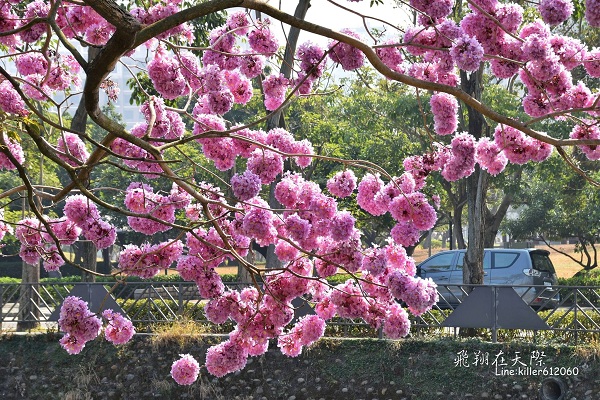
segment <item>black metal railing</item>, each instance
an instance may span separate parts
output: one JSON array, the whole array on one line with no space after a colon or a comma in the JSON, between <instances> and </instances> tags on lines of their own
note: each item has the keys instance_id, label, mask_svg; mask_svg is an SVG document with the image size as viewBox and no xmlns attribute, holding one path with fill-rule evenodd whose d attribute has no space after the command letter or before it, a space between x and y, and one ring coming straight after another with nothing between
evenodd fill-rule
<instances>
[{"instance_id":1,"label":"black metal railing","mask_svg":"<svg viewBox=\"0 0 600 400\"><path fill-rule=\"evenodd\" d=\"M491 340L510 340L521 337L536 340L559 340L563 343L577 344L583 341L600 339L600 286L514 286L438 285L440 301L430 311L420 316L411 318L413 335L457 335L459 328L480 328L480 335L489 335ZM58 308L66 296L73 292L83 298L95 307L108 308L120 308L138 327L138 331L149 328L153 324L175 321L184 318L206 323L208 332L225 333L230 326L216 327L204 319L203 308L207 300L200 298L195 284L191 282L171 282L167 283L145 282L122 283L66 283L0 284L0 330L9 331L38 324L43 327L54 326L58 317ZM336 319L329 324L330 333L341 336L358 336L381 337L381 333L360 320ZM482 311L468 312L469 307L482 307ZM229 283L230 288L240 288L241 284Z\"/></svg>"}]
</instances>

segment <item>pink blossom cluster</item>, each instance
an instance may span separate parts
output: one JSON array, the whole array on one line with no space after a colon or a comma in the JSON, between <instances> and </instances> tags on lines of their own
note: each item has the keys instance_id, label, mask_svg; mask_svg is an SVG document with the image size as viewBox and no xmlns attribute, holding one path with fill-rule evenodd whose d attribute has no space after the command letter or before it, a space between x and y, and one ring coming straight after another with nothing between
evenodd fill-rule
<instances>
[{"instance_id":1,"label":"pink blossom cluster","mask_svg":"<svg viewBox=\"0 0 600 400\"><path fill-rule=\"evenodd\" d=\"M89 153L86 148L84 143L78 135L70 132L62 132L59 137L56 147L59 153L56 155L68 164L72 166L77 166L85 163L89 156Z\"/></svg>"},{"instance_id":2,"label":"pink blossom cluster","mask_svg":"<svg viewBox=\"0 0 600 400\"><path fill-rule=\"evenodd\" d=\"M231 187L233 192L237 199L244 201L248 200L258 195L262 186L261 178L250 170L246 170L241 174L235 174L231 179Z\"/></svg>"},{"instance_id":3,"label":"pink blossom cluster","mask_svg":"<svg viewBox=\"0 0 600 400\"><path fill-rule=\"evenodd\" d=\"M366 174L358 185L357 203L364 210L374 215L382 215L389 211L398 224L389 232L395 241L406 246L412 245L418 241L420 230L428 230L434 225L437 218L435 210L429 203L423 194L418 192L419 188L414 178L419 172L415 169L416 165L405 162L406 174L399 178L393 178L386 186L377 175ZM435 167L430 170L438 170L442 167ZM421 161L419 168L424 167Z\"/></svg>"},{"instance_id":4,"label":"pink blossom cluster","mask_svg":"<svg viewBox=\"0 0 600 400\"><path fill-rule=\"evenodd\" d=\"M183 250L183 243L177 240L164 242L153 245L145 243L140 246L132 245L126 245L119 255L118 266L123 274L131 276L138 276L145 279L151 278L157 274L160 270L164 270L168 268L181 257Z\"/></svg>"},{"instance_id":5,"label":"pink blossom cluster","mask_svg":"<svg viewBox=\"0 0 600 400\"><path fill-rule=\"evenodd\" d=\"M13 162L6 154L9 153L16 163L20 165L24 164L25 158L24 153L22 148L18 141L13 138L6 135L4 132L2 135L3 144L5 145L0 146L0 169L12 170L16 169L16 165ZM0 99L2 98L0 95Z\"/></svg>"},{"instance_id":6,"label":"pink blossom cluster","mask_svg":"<svg viewBox=\"0 0 600 400\"><path fill-rule=\"evenodd\" d=\"M600 1L596 0L586 0L585 15L585 17L590 26L595 27L600 27Z\"/></svg>"},{"instance_id":7,"label":"pink blossom cluster","mask_svg":"<svg viewBox=\"0 0 600 400\"><path fill-rule=\"evenodd\" d=\"M102 316L107 322L104 331L105 338L115 345L125 344L132 338L135 333L135 329L131 321L125 318L119 313L115 312L111 309L107 309L102 312Z\"/></svg>"},{"instance_id":8,"label":"pink blossom cluster","mask_svg":"<svg viewBox=\"0 0 600 400\"><path fill-rule=\"evenodd\" d=\"M152 5L148 8L135 8L131 10L131 13L143 24L149 25L176 13L180 11L181 3L180 1L175 1L171 2L164 0L160 0L152 3ZM181 24L166 31L155 38L160 39L165 39L169 37L174 37L186 43L193 41L193 31L189 24Z\"/></svg>"},{"instance_id":9,"label":"pink blossom cluster","mask_svg":"<svg viewBox=\"0 0 600 400\"><path fill-rule=\"evenodd\" d=\"M400 271L393 271L388 278L388 283L391 294L396 298L405 302L412 314L417 316L421 315L430 309L438 300L438 295L435 283L429 278L425 279L412 277Z\"/></svg>"},{"instance_id":10,"label":"pink blossom cluster","mask_svg":"<svg viewBox=\"0 0 600 400\"><path fill-rule=\"evenodd\" d=\"M270 111L274 111L282 105L285 100L286 91L290 84L290 81L281 74L273 74L264 79L262 83L265 99L265 105L266 109Z\"/></svg>"},{"instance_id":11,"label":"pink blossom cluster","mask_svg":"<svg viewBox=\"0 0 600 400\"><path fill-rule=\"evenodd\" d=\"M5 81L0 82L0 109L5 112L10 114L14 114L20 116L25 116L29 114L25 103L19 94L8 80L3 80Z\"/></svg>"},{"instance_id":12,"label":"pink blossom cluster","mask_svg":"<svg viewBox=\"0 0 600 400\"><path fill-rule=\"evenodd\" d=\"M484 50L480 43L475 38L465 35L464 35L455 40L449 53L459 69L466 71L476 71L479 67L484 55Z\"/></svg>"},{"instance_id":13,"label":"pink blossom cluster","mask_svg":"<svg viewBox=\"0 0 600 400\"><path fill-rule=\"evenodd\" d=\"M442 153L443 164L442 175L447 181L455 181L468 176L474 171L475 163L475 140L473 136L466 133L456 135L453 139L452 138L450 152Z\"/></svg>"},{"instance_id":14,"label":"pink blossom cluster","mask_svg":"<svg viewBox=\"0 0 600 400\"><path fill-rule=\"evenodd\" d=\"M78 297L72 296L68 296L64 300L60 310L59 327L65 334L60 341L61 346L70 354L79 354L84 347L86 343L96 338L102 330L102 320L89 310L88 303ZM107 309L101 314L107 322L107 324L104 330L105 338L110 342L116 345L125 344L132 338L135 333L135 329L131 321L123 317L120 313Z\"/></svg>"},{"instance_id":15,"label":"pink blossom cluster","mask_svg":"<svg viewBox=\"0 0 600 400\"><path fill-rule=\"evenodd\" d=\"M0 242L8 232L8 234L13 234L13 228L9 224L4 221L4 210L0 208Z\"/></svg>"},{"instance_id":16,"label":"pink blossom cluster","mask_svg":"<svg viewBox=\"0 0 600 400\"><path fill-rule=\"evenodd\" d=\"M398 41L391 39L389 39L383 42L383 47L378 47L376 50L377 54L383 63L392 70L396 72L403 73L404 71L404 65L403 67L404 58L401 52L401 48L395 45Z\"/></svg>"},{"instance_id":17,"label":"pink blossom cluster","mask_svg":"<svg viewBox=\"0 0 600 400\"><path fill-rule=\"evenodd\" d=\"M57 240L60 245L71 245L77 240L82 230L72 221L66 218L52 219L48 219L46 222L52 233L50 234L42 223L38 220L34 218L27 218L18 222L15 231L15 235L21 243L19 255L26 262L30 264L36 264L41 258L43 261L43 265L46 271L54 271L59 269L65 262L58 252Z\"/></svg>"},{"instance_id":18,"label":"pink blossom cluster","mask_svg":"<svg viewBox=\"0 0 600 400\"><path fill-rule=\"evenodd\" d=\"M190 385L194 383L197 379L200 371L200 367L198 362L191 355L187 354L181 354L179 359L174 362L171 367L171 375L174 380L180 385Z\"/></svg>"},{"instance_id":19,"label":"pink blossom cluster","mask_svg":"<svg viewBox=\"0 0 600 400\"><path fill-rule=\"evenodd\" d=\"M154 219L141 216L128 216L127 221L130 227L134 230L148 235L152 235L159 232L163 232L171 229L170 224L175 221L175 212L177 208L183 208L186 204L179 201L175 201L171 195L162 195L158 193L154 193L153 188L149 185L137 182L133 182L127 188L124 202L126 207L132 212L138 214L146 215Z\"/></svg>"},{"instance_id":20,"label":"pink blossom cluster","mask_svg":"<svg viewBox=\"0 0 600 400\"><path fill-rule=\"evenodd\" d=\"M207 158L214 162L217 169L224 171L234 167L237 155L247 159L247 169L260 178L262 184L272 183L283 170L283 163L288 154L293 155L292 159L299 167L304 168L311 164L314 151L312 145L306 140L296 141L292 134L281 128L275 128L266 133L262 131L257 131L246 129L236 130L233 138L228 134L217 136L212 134L225 130L225 125L223 119L217 116L201 113L196 115L197 121L194 125L194 134L202 147L203 152ZM271 146L279 152L276 152L265 146Z\"/></svg>"},{"instance_id":21,"label":"pink blossom cluster","mask_svg":"<svg viewBox=\"0 0 600 400\"><path fill-rule=\"evenodd\" d=\"M278 341L278 346L285 355L292 357L298 356L301 352L303 347L308 347L322 337L325 331L325 321L317 315L309 315L300 319L288 333L279 336Z\"/></svg>"},{"instance_id":22,"label":"pink blossom cluster","mask_svg":"<svg viewBox=\"0 0 600 400\"><path fill-rule=\"evenodd\" d=\"M543 20L548 24L552 26L560 24L567 20L571 15L574 9L573 4L571 0L541 0L538 6L541 15Z\"/></svg>"},{"instance_id":23,"label":"pink blossom cluster","mask_svg":"<svg viewBox=\"0 0 600 400\"><path fill-rule=\"evenodd\" d=\"M352 170L346 169L347 170L340 171L327 181L327 187L330 192L335 196L342 198L350 196L353 192L356 187L357 183L357 178Z\"/></svg>"},{"instance_id":24,"label":"pink blossom cluster","mask_svg":"<svg viewBox=\"0 0 600 400\"><path fill-rule=\"evenodd\" d=\"M59 321L59 329L66 333L60 341L61 346L70 354L78 354L84 347L86 343L94 339L100 334L102 327L102 321L93 313L89 310L87 302L77 297L69 296L65 298L61 307Z\"/></svg>"},{"instance_id":25,"label":"pink blossom cluster","mask_svg":"<svg viewBox=\"0 0 600 400\"><path fill-rule=\"evenodd\" d=\"M66 198L63 212L67 218L80 228L85 238L93 242L97 249L104 249L114 244L116 237L116 230L112 225L101 218L96 205L83 195L74 195Z\"/></svg>"},{"instance_id":26,"label":"pink blossom cluster","mask_svg":"<svg viewBox=\"0 0 600 400\"><path fill-rule=\"evenodd\" d=\"M341 65L344 70L349 71L360 68L364 63L364 54L359 49L348 44L336 41L331 41L328 46L329 50L329 56L332 61ZM360 40L360 35L348 29L342 29L341 33L345 34L355 39Z\"/></svg>"},{"instance_id":27,"label":"pink blossom cluster","mask_svg":"<svg viewBox=\"0 0 600 400\"><path fill-rule=\"evenodd\" d=\"M476 150L475 161L484 169L488 171L493 176L497 175L504 170L508 162L508 159L502 150L502 148L498 146L496 142L487 138L483 138L477 143Z\"/></svg>"},{"instance_id":28,"label":"pink blossom cluster","mask_svg":"<svg viewBox=\"0 0 600 400\"><path fill-rule=\"evenodd\" d=\"M185 78L182 73L182 69L178 60L171 56L160 46L156 51L153 59L149 62L147 67L148 71L148 75L157 91L166 99L174 99L185 94L187 87Z\"/></svg>"},{"instance_id":29,"label":"pink blossom cluster","mask_svg":"<svg viewBox=\"0 0 600 400\"><path fill-rule=\"evenodd\" d=\"M509 126L498 125L495 130L494 137L495 144L502 150L508 161L517 164L524 164L530 161L543 161L551 155L553 147L546 143L536 139L531 138L516 129Z\"/></svg>"},{"instance_id":30,"label":"pink blossom cluster","mask_svg":"<svg viewBox=\"0 0 600 400\"><path fill-rule=\"evenodd\" d=\"M448 135L453 133L456 131L458 123L458 103L455 97L445 93L435 93L430 100L431 110L434 117L434 126L435 132L439 135Z\"/></svg>"},{"instance_id":31,"label":"pink blossom cluster","mask_svg":"<svg viewBox=\"0 0 600 400\"><path fill-rule=\"evenodd\" d=\"M206 367L209 373L215 376L220 377L232 372L238 371L244 368L247 362L248 354L246 350L239 344L232 340L228 340L220 344L210 347L207 352L206 359Z\"/></svg>"},{"instance_id":32,"label":"pink blossom cluster","mask_svg":"<svg viewBox=\"0 0 600 400\"><path fill-rule=\"evenodd\" d=\"M433 19L443 18L447 16L451 13L454 3L452 0L410 0L410 5L416 9L422 12Z\"/></svg>"},{"instance_id":33,"label":"pink blossom cluster","mask_svg":"<svg viewBox=\"0 0 600 400\"><path fill-rule=\"evenodd\" d=\"M583 121L574 127L571 132L569 136L573 139L600 139L600 130L597 125L589 121ZM579 145L578 148L585 154L588 159L593 160L600 160L600 146L592 145Z\"/></svg>"}]
</instances>

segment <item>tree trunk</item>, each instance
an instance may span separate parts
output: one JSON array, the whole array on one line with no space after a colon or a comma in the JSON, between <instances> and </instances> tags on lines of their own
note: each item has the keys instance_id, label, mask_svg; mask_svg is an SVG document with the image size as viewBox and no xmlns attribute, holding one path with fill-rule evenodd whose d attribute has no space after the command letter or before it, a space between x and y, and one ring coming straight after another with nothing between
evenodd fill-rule
<instances>
[{"instance_id":1,"label":"tree trunk","mask_svg":"<svg viewBox=\"0 0 600 400\"><path fill-rule=\"evenodd\" d=\"M97 271L103 274L110 274L112 270L111 259L112 246L109 247L101 250L102 256L102 262Z\"/></svg>"},{"instance_id":2,"label":"tree trunk","mask_svg":"<svg viewBox=\"0 0 600 400\"><path fill-rule=\"evenodd\" d=\"M468 212L468 247L464 261L465 265L463 269L463 282L467 284L483 284L483 276L484 233L485 223L485 196L487 189L487 173L477 166L474 173L467 178L467 188L466 192ZM482 81L484 68L480 67L478 71L468 74L464 71L460 72L462 90L480 101L483 89ZM481 113L468 106L468 133L478 140L482 137L485 121Z\"/></svg>"},{"instance_id":3,"label":"tree trunk","mask_svg":"<svg viewBox=\"0 0 600 400\"><path fill-rule=\"evenodd\" d=\"M83 267L88 270L96 272L97 270L97 249L95 245L90 241L80 241L82 247L83 259ZM95 282L95 275L87 272L82 272L82 282Z\"/></svg>"},{"instance_id":4,"label":"tree trunk","mask_svg":"<svg viewBox=\"0 0 600 400\"><path fill-rule=\"evenodd\" d=\"M39 309L39 290L40 268L39 264L33 265L22 262L22 283L19 296L19 305L17 331L21 332L33 329L39 327L39 318L40 314Z\"/></svg>"},{"instance_id":5,"label":"tree trunk","mask_svg":"<svg viewBox=\"0 0 600 400\"><path fill-rule=\"evenodd\" d=\"M490 248L494 247L495 243L495 239L498 233L500 225L502 221L505 217L509 207L512 202L512 195L509 194L504 196L502 202L495 213L493 213L486 209L486 215L485 220L486 224L484 234L484 244L485 248Z\"/></svg>"},{"instance_id":6,"label":"tree trunk","mask_svg":"<svg viewBox=\"0 0 600 400\"><path fill-rule=\"evenodd\" d=\"M450 237L451 243L456 243L456 246L453 245L452 248L465 249L466 245L462 229L462 215L463 205L454 208L454 213L452 217L453 231L453 237Z\"/></svg>"},{"instance_id":7,"label":"tree trunk","mask_svg":"<svg viewBox=\"0 0 600 400\"><path fill-rule=\"evenodd\" d=\"M292 70L293 61L300 32L297 27L291 27L287 40L287 43L280 71L286 78L290 78ZM275 245L269 245L267 249L266 262L266 269L281 268L281 263L275 254ZM282 114L282 110L279 110L270 117L267 121L267 129L269 130L278 127L285 127L285 123ZM295 17L304 20L310 5L310 0L299 0L294 15ZM275 181L270 186L269 199L268 204L274 208L281 208L274 196Z\"/></svg>"},{"instance_id":8,"label":"tree trunk","mask_svg":"<svg viewBox=\"0 0 600 400\"><path fill-rule=\"evenodd\" d=\"M241 264L238 264L238 270L237 274L239 283L248 284L252 283L252 276L248 270ZM245 258L248 263L253 264L255 263L255 256L254 251L252 248L252 242L247 255Z\"/></svg>"},{"instance_id":9,"label":"tree trunk","mask_svg":"<svg viewBox=\"0 0 600 400\"><path fill-rule=\"evenodd\" d=\"M468 207L469 220L468 229L468 245L466 254L464 259L465 267L463 270L463 283L468 284L483 284L483 278L484 233L485 219L485 193L487 186L487 173L476 166L476 171L467 179Z\"/></svg>"}]
</instances>

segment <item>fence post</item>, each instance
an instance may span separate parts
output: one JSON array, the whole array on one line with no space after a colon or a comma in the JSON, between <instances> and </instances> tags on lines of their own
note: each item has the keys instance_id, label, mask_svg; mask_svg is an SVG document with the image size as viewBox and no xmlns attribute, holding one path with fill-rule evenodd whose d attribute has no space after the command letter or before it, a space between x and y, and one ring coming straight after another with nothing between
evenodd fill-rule
<instances>
[{"instance_id":1,"label":"fence post","mask_svg":"<svg viewBox=\"0 0 600 400\"><path fill-rule=\"evenodd\" d=\"M492 290L492 298L493 302L492 307L492 317L493 321L492 328L492 341L493 343L497 343L497 303L498 305L497 296L497 287L495 286L491 286Z\"/></svg>"},{"instance_id":2,"label":"fence post","mask_svg":"<svg viewBox=\"0 0 600 400\"><path fill-rule=\"evenodd\" d=\"M0 285L0 331L2 331L3 317L4 319L3 315L4 299L3 297L4 287L3 285Z\"/></svg>"},{"instance_id":3,"label":"fence post","mask_svg":"<svg viewBox=\"0 0 600 400\"><path fill-rule=\"evenodd\" d=\"M573 322L575 330L574 334L575 336L575 346L579 345L578 344L578 325L577 313L579 305L578 304L578 297L579 289L576 289L575 292L574 299L575 305L574 314L574 318Z\"/></svg>"},{"instance_id":4,"label":"fence post","mask_svg":"<svg viewBox=\"0 0 600 400\"><path fill-rule=\"evenodd\" d=\"M183 289L181 281L179 284L178 282L178 316L181 317L182 317L184 308L183 305Z\"/></svg>"}]
</instances>

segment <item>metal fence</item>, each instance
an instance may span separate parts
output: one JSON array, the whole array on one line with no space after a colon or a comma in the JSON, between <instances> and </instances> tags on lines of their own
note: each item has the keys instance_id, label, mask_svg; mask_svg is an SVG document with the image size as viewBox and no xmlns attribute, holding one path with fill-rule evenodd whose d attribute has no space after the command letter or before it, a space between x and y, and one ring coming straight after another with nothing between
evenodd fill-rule
<instances>
[{"instance_id":1,"label":"metal fence","mask_svg":"<svg viewBox=\"0 0 600 400\"><path fill-rule=\"evenodd\" d=\"M477 334L491 339L503 341L519 337L534 340L555 340L565 343L576 344L589 341L598 341L600 337L600 287L582 286L504 286L438 285L440 300L431 311L417 317L411 317L412 335L457 335L458 329L471 328L478 329ZM35 326L54 328L58 317L58 309L67 295L78 295L90 303L90 308L94 311L107 308L120 308L140 330L147 329L154 324L186 318L206 323L208 332L228 332L232 326L216 327L204 319L203 308L206 300L200 299L196 285L190 282L161 283L151 282L129 282L125 283L50 283L28 284L0 284L0 330L8 331L28 329ZM330 333L343 336L381 337L381 333L359 320L336 319L329 324ZM299 314L312 312L306 303L296 302ZM227 284L232 288L239 288L240 284Z\"/></svg>"}]
</instances>

